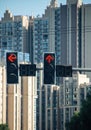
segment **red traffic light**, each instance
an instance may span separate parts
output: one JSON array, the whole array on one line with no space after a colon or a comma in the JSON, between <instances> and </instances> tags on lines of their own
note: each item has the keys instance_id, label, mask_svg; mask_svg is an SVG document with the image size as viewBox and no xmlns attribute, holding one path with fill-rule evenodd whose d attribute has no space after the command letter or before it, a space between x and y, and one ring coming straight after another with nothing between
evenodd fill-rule
<instances>
[{"instance_id":1,"label":"red traffic light","mask_svg":"<svg viewBox=\"0 0 91 130\"><path fill-rule=\"evenodd\" d=\"M8 56L8 60L11 62L14 62L17 58L15 54L13 53L12 53Z\"/></svg>"},{"instance_id":2,"label":"red traffic light","mask_svg":"<svg viewBox=\"0 0 91 130\"><path fill-rule=\"evenodd\" d=\"M52 84L50 85L55 84L55 53L44 53L44 84Z\"/></svg>"},{"instance_id":3,"label":"red traffic light","mask_svg":"<svg viewBox=\"0 0 91 130\"><path fill-rule=\"evenodd\" d=\"M6 71L7 77L6 75L7 79L7 83L10 84L17 84L18 82L18 56L17 52L7 52L6 55Z\"/></svg>"},{"instance_id":4,"label":"red traffic light","mask_svg":"<svg viewBox=\"0 0 91 130\"><path fill-rule=\"evenodd\" d=\"M47 55L46 60L50 65L51 61L55 60L54 59L54 56L49 54L50 55Z\"/></svg>"}]
</instances>

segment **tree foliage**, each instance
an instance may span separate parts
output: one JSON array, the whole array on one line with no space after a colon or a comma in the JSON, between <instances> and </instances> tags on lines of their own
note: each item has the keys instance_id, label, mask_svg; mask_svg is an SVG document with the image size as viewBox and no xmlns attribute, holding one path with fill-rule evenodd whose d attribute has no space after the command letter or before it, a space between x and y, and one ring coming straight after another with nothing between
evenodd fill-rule
<instances>
[{"instance_id":1,"label":"tree foliage","mask_svg":"<svg viewBox=\"0 0 91 130\"><path fill-rule=\"evenodd\" d=\"M10 130L7 124L0 124L0 130Z\"/></svg>"},{"instance_id":2,"label":"tree foliage","mask_svg":"<svg viewBox=\"0 0 91 130\"><path fill-rule=\"evenodd\" d=\"M91 130L91 94L90 92L87 96L86 100L83 101L82 104L81 108L79 113L74 114L74 116L72 117L70 122L66 124L66 126L67 130Z\"/></svg>"}]
</instances>

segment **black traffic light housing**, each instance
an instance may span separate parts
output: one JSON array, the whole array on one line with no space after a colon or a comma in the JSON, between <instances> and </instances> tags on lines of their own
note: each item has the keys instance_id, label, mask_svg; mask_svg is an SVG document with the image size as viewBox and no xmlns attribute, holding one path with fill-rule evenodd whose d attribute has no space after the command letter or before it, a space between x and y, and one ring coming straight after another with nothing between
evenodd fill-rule
<instances>
[{"instance_id":1,"label":"black traffic light housing","mask_svg":"<svg viewBox=\"0 0 91 130\"><path fill-rule=\"evenodd\" d=\"M56 77L64 77L65 75L65 66L63 65L56 65Z\"/></svg>"},{"instance_id":2,"label":"black traffic light housing","mask_svg":"<svg viewBox=\"0 0 91 130\"><path fill-rule=\"evenodd\" d=\"M44 84L49 84L50 85L55 84L55 53L45 53L44 56Z\"/></svg>"},{"instance_id":3,"label":"black traffic light housing","mask_svg":"<svg viewBox=\"0 0 91 130\"><path fill-rule=\"evenodd\" d=\"M56 65L56 76L59 77L72 77L72 66L70 65L65 65L67 66L63 65Z\"/></svg>"},{"instance_id":4,"label":"black traffic light housing","mask_svg":"<svg viewBox=\"0 0 91 130\"><path fill-rule=\"evenodd\" d=\"M20 70L19 68L20 72L20 76L36 76L36 65L34 64L20 64Z\"/></svg>"},{"instance_id":5,"label":"black traffic light housing","mask_svg":"<svg viewBox=\"0 0 91 130\"><path fill-rule=\"evenodd\" d=\"M7 83L10 84L17 84L18 82L18 57L17 52L7 52L6 55L6 67L7 79Z\"/></svg>"},{"instance_id":6,"label":"black traffic light housing","mask_svg":"<svg viewBox=\"0 0 91 130\"><path fill-rule=\"evenodd\" d=\"M72 77L72 66L70 65L66 66L65 67L65 77Z\"/></svg>"}]
</instances>

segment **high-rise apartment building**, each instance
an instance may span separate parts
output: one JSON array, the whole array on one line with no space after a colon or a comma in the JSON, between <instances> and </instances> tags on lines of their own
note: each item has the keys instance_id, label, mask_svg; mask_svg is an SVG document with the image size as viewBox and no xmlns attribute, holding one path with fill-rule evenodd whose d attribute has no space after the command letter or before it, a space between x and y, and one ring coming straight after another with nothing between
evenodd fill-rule
<instances>
[{"instance_id":1,"label":"high-rise apartment building","mask_svg":"<svg viewBox=\"0 0 91 130\"><path fill-rule=\"evenodd\" d=\"M8 84L7 86L6 79L6 67L4 66L2 67L0 67L0 100L0 124L4 124L7 123L10 129L11 130L36 130L36 108L37 90L37 84L36 77L19 77L19 83L17 84Z\"/></svg>"},{"instance_id":2,"label":"high-rise apartment building","mask_svg":"<svg viewBox=\"0 0 91 130\"><path fill-rule=\"evenodd\" d=\"M44 100L45 96L44 98L45 94L44 96L45 91L44 93L43 79L43 70L37 70L36 74L37 78L37 95L38 97L36 101L36 130L42 130L42 128L45 128L45 124L44 126L45 122L45 107L42 102L42 98L44 102L45 98ZM42 68L43 66L43 64L41 63L37 65L37 67Z\"/></svg>"},{"instance_id":3,"label":"high-rise apartment building","mask_svg":"<svg viewBox=\"0 0 91 130\"><path fill-rule=\"evenodd\" d=\"M60 46L59 48L60 43L60 30L59 32L60 21L56 23L57 26L55 27L55 9L58 9L57 6L57 1L53 0L52 0L50 4L45 11L45 14L41 18L39 17L31 19L30 18L31 28L33 32L33 46L32 44L33 52L33 62L37 64L42 64L39 66L43 67L43 60L44 54L45 52L57 52L58 56L60 53ZM44 87L43 82L43 72L41 71L37 71L37 93L38 97L37 102L37 125L37 130L47 129L50 125L48 125L46 126L45 122L47 122L47 118L45 114L45 109L46 104L43 102L45 102L45 87L47 90L47 86ZM57 22L60 18L59 16L60 11L59 9L58 11L56 14ZM56 46L56 51L55 50L55 40L59 47L57 48ZM55 36L59 36L59 40L57 37L57 42ZM57 58L57 62L59 60L60 62L60 58ZM53 129L52 123L50 128ZM48 92L49 91L46 91L46 95ZM52 118L51 116L50 120ZM50 93L51 95L51 90ZM56 33L55 31L56 29ZM58 33L59 35L57 35ZM58 51L59 49L59 53ZM43 104L44 103L44 106Z\"/></svg>"},{"instance_id":4,"label":"high-rise apartment building","mask_svg":"<svg viewBox=\"0 0 91 130\"><path fill-rule=\"evenodd\" d=\"M49 21L48 25L49 25L48 31L49 35L48 34L49 40L49 42L48 47L50 52L55 52L55 9L56 9L58 5L57 4L57 0L51 0L50 4L45 10L45 15L44 13L43 17L47 17L48 19L48 23Z\"/></svg>"},{"instance_id":5,"label":"high-rise apartment building","mask_svg":"<svg viewBox=\"0 0 91 130\"><path fill-rule=\"evenodd\" d=\"M39 64L39 67L43 67L43 52L54 52L56 55L56 64L63 64L67 65L70 64L74 67L85 67L87 68L91 66L90 55L90 47L91 49L90 41L91 33L90 29L91 23L91 4L82 4L82 0L67 0L65 5L60 4L60 7L58 7L57 0L51 0L50 5L46 8L45 12L42 17L38 16L35 18L31 16L28 22L28 17L24 16L13 16L8 9L4 15L0 22L0 55L2 59L5 51L19 51L19 57L23 53L30 53L31 61L33 63ZM83 78L86 83L89 83L89 79L85 76L83 76L77 73L77 76L73 76L73 78L69 79L67 77L63 83L63 87L59 87L56 85L48 86L50 85L43 85L43 70L37 70L37 88L34 88L33 91L38 92L34 95L38 95L37 99L36 98L32 98L32 90L29 86L33 87L34 83L33 79L29 77L25 77L21 78L20 84L15 86L16 85L9 86L7 90L8 90L8 99L7 97L8 102L6 102L6 107L10 102L12 105L12 110L9 105L7 110L16 115L7 115L12 117L12 127L10 123L11 122L10 118L5 120L9 121L8 122L11 129L19 130L17 129L25 130L29 129L46 130L60 129L65 130L64 126L66 121L70 119L74 112L80 109L80 101L81 97L80 92L82 93L84 88L84 94L86 99L86 94L87 88L84 84L82 88L78 81L83 84ZM60 79L56 83L61 86ZM91 74L86 73L90 76ZM62 94L59 94L59 90L60 92ZM12 94L12 99L10 98ZM1 108L1 113L3 108ZM5 118L5 113L3 113ZM21 116L18 115L21 113ZM81 87L81 91L79 90ZM5 110L5 103L4 108ZM1 94L2 97L2 91ZM33 112L30 111L33 110ZM21 124L18 123L21 122Z\"/></svg>"},{"instance_id":6,"label":"high-rise apartment building","mask_svg":"<svg viewBox=\"0 0 91 130\"><path fill-rule=\"evenodd\" d=\"M81 1L80 0L76 0L72 1L73 0L67 0L67 4L65 5L60 5L61 12L60 17L61 15L61 57L60 55L61 59L61 63L64 64L72 64L73 67L80 67L81 65L81 57L80 53L81 47L80 48L81 44L81 38L80 33L81 23L80 19L81 15L80 10L81 5Z\"/></svg>"},{"instance_id":7,"label":"high-rise apartment building","mask_svg":"<svg viewBox=\"0 0 91 130\"><path fill-rule=\"evenodd\" d=\"M6 50L10 51L14 51L26 53L29 53L28 38L28 17L26 16L13 16L9 10L6 10L5 14L4 12L4 16L5 17L1 18L0 25L0 48L1 58L2 58Z\"/></svg>"},{"instance_id":8,"label":"high-rise apartment building","mask_svg":"<svg viewBox=\"0 0 91 130\"><path fill-rule=\"evenodd\" d=\"M0 124L5 124L6 122L6 72L4 71L5 69L5 67L0 67Z\"/></svg>"},{"instance_id":9,"label":"high-rise apartment building","mask_svg":"<svg viewBox=\"0 0 91 130\"><path fill-rule=\"evenodd\" d=\"M61 33L61 43L60 41L61 49L61 53L60 57L61 61L61 64L70 64L74 67L78 67L89 68L91 67L90 56L89 58L90 54L90 40L91 30L90 32L91 21L90 23L91 19L90 15L91 13L91 4L84 4L83 5L82 0L77 0L71 1L73 0L67 0L66 3L68 4L64 5L60 4L61 15L60 13ZM91 75L90 73L85 73L90 77L91 79Z\"/></svg>"},{"instance_id":10,"label":"high-rise apartment building","mask_svg":"<svg viewBox=\"0 0 91 130\"><path fill-rule=\"evenodd\" d=\"M36 106L37 90L37 86L36 77L25 77L27 76L21 78L21 85L22 83L21 88L21 97L22 95L21 100L21 129L24 130L36 130Z\"/></svg>"},{"instance_id":11,"label":"high-rise apartment building","mask_svg":"<svg viewBox=\"0 0 91 130\"><path fill-rule=\"evenodd\" d=\"M44 52L53 52L55 53L57 58L56 59L57 64L61 63L60 62L61 49L60 45L61 33L60 28L61 30L60 21L60 8L59 8L56 0L51 0L50 4L45 10L45 12L42 17L40 17L38 16L37 18L31 17L29 21L30 25L30 38L31 36L30 42L32 50L30 51L34 54L30 54L33 55L33 59L34 63L39 63L43 62L43 56ZM31 35L32 33L32 37ZM32 51L33 49L33 53Z\"/></svg>"},{"instance_id":12,"label":"high-rise apartment building","mask_svg":"<svg viewBox=\"0 0 91 130\"><path fill-rule=\"evenodd\" d=\"M61 19L60 15L61 11L59 7L55 9L55 50L56 60L56 64L61 64L61 57L60 59L61 55Z\"/></svg>"},{"instance_id":13,"label":"high-rise apartment building","mask_svg":"<svg viewBox=\"0 0 91 130\"><path fill-rule=\"evenodd\" d=\"M46 86L46 84L44 90L45 90L45 94L43 96L45 95L45 99L42 99L46 101L42 103L46 103L42 105L46 106L45 107L45 125L42 126L42 129L45 130L54 130L58 129L59 130L60 128L59 124L60 120L59 115L60 115L59 110L59 86L54 85L50 86Z\"/></svg>"},{"instance_id":14,"label":"high-rise apartment building","mask_svg":"<svg viewBox=\"0 0 91 130\"><path fill-rule=\"evenodd\" d=\"M19 84L10 84L12 85L8 85L7 88L7 95L6 100L7 98L6 107L6 111L7 109L6 116L6 120L7 118L6 122L8 125L10 129L11 130L21 130L22 129L21 125L22 127L21 122L21 114L22 116L21 110L22 106L21 108L21 88Z\"/></svg>"},{"instance_id":15,"label":"high-rise apartment building","mask_svg":"<svg viewBox=\"0 0 91 130\"><path fill-rule=\"evenodd\" d=\"M80 107L83 99L86 99L87 91L88 93L89 89L90 87L91 89L90 80L86 75L77 73L78 74L74 74L72 78L66 78L64 79L63 88L61 85L60 92L60 97L59 95L60 103L60 128L62 130L66 130L65 125L66 123L70 121L71 118L75 112L79 112L80 111Z\"/></svg>"},{"instance_id":16,"label":"high-rise apartment building","mask_svg":"<svg viewBox=\"0 0 91 130\"><path fill-rule=\"evenodd\" d=\"M33 31L33 49L34 63L38 63L36 64L43 62L43 60L44 52L48 52L48 48L49 38L48 32L49 28L48 19L46 18L36 18L34 19L33 28L34 26Z\"/></svg>"},{"instance_id":17,"label":"high-rise apartment building","mask_svg":"<svg viewBox=\"0 0 91 130\"><path fill-rule=\"evenodd\" d=\"M91 52L90 47L91 49L91 41L90 43L91 39L91 36L90 38L91 34L91 4L83 4L81 8L81 55L82 67L85 68L91 68L91 62L90 58ZM86 71L86 73L91 79L91 73L87 73Z\"/></svg>"},{"instance_id":18,"label":"high-rise apartment building","mask_svg":"<svg viewBox=\"0 0 91 130\"><path fill-rule=\"evenodd\" d=\"M29 46L30 50L29 48L30 60L32 64L33 62L33 58L34 60L33 55L33 26L34 18L35 17L31 16L29 18L29 23L28 32L28 36Z\"/></svg>"},{"instance_id":19,"label":"high-rise apartment building","mask_svg":"<svg viewBox=\"0 0 91 130\"><path fill-rule=\"evenodd\" d=\"M55 52L56 56L56 64L63 64L67 65L69 64L73 66L71 67L85 67L89 62L90 64L89 57L90 51L89 49L89 55L87 52L88 48L84 46L88 46L90 50L90 44L89 45L90 37L90 30L89 33L88 31L89 35L86 34L86 28L83 29L85 23L88 27L90 24L90 5L86 5L82 4L82 0L77 0L71 1L73 0L67 0L65 5L60 4L60 7L58 7L57 2L56 0L51 0L50 5L46 8L45 13L42 17L43 18L35 18L35 22L37 20L43 20L44 18L47 19L48 23L48 42L47 47L48 47L47 51L51 52ZM70 103L67 98L65 101L67 104L68 102L67 112L66 111L66 107L62 109L59 110L61 114L56 118L59 118L61 123L64 123L62 124L58 123L58 125L55 124L56 128L53 126L51 121L53 121L53 118L56 116L53 116L51 109L48 108L47 110L46 106L48 105L49 98L48 100L44 97L50 95L51 95L51 88L53 86L48 87L47 85L43 87L42 84L43 83L42 81L40 86L40 81L39 79L42 79L42 76L41 78L39 73L38 76L39 74L38 82L39 83L37 87L39 91L38 90L37 109L37 119L37 129L41 130L42 129L54 129L59 128L64 129L65 122L68 118L70 119L74 112L80 109L80 97L79 95L79 99L76 100L75 96L75 91L74 89L74 94L72 95L73 88L70 88L70 94L68 94L72 97L71 108L69 108L69 104ZM36 60L36 63L43 62L43 58L42 60L39 60L43 57L37 54L42 54L43 54L42 45L44 45L45 44L41 44L41 39L42 35L40 35L33 30L33 48L35 53L33 53L34 59L35 62ZM34 22L37 24L34 24L34 30L36 25L36 31L39 25L41 25L40 22L38 23ZM69 111L70 115L66 119L66 114ZM60 106L62 107L64 103L65 102L63 101ZM77 87L78 85L74 83L74 86ZM37 40L40 39L40 41L39 43L35 43L39 41ZM39 27L40 33L41 31L41 27ZM38 35L38 39L36 38L36 34ZM60 96L63 95L63 90L61 94ZM42 104L47 104L45 105L39 106ZM38 45L40 50L37 49ZM84 79L84 76L81 75L83 79ZM78 104L79 102L79 106L76 105L76 103ZM87 21L87 15L89 18ZM40 48L39 44L40 42L41 46ZM57 98L57 95L55 95L55 98ZM64 117L61 119L62 115ZM41 52L42 50L42 53L37 53L40 52ZM86 55L86 61L85 58L84 58ZM42 86L42 89L39 87ZM87 12L89 12L88 15L87 14ZM62 98L63 99L64 98L60 97L58 98ZM87 41L88 43L84 42ZM84 33L81 32L85 31L84 32ZM59 88L62 89L62 88L63 87ZM66 98L65 96L64 100ZM86 11L86 15L85 13ZM89 40L88 38L89 36ZM73 98L74 96L74 100ZM47 120L48 118L48 122ZM49 120L50 118L50 122Z\"/></svg>"},{"instance_id":20,"label":"high-rise apartment building","mask_svg":"<svg viewBox=\"0 0 91 130\"><path fill-rule=\"evenodd\" d=\"M32 48L30 53L31 53L33 57L31 57L33 63L37 64L38 65L40 66L38 67L43 67L43 62L44 52L48 52L48 45L49 41L48 30L49 29L48 20L47 18L43 18L37 17L39 18L31 18L29 22L30 24L30 33L29 35L34 39L29 39L31 40L30 45L31 43L31 48ZM37 99L36 114L36 129L38 130L42 130L42 121L46 121L44 120L46 119L42 118L42 95L43 79L43 71L37 71L37 93L38 97Z\"/></svg>"},{"instance_id":21,"label":"high-rise apartment building","mask_svg":"<svg viewBox=\"0 0 91 130\"><path fill-rule=\"evenodd\" d=\"M82 4L82 0L77 0L71 1L73 0L67 0L66 3L68 4L64 5L61 4L60 7L54 6L55 7L53 9L51 5L46 9L44 17L45 16L48 17L49 22L49 26L51 34L49 32L49 45L51 49L50 50L55 52L57 60L59 60L55 63L59 64L63 64L67 65L70 64L74 67L90 67L89 54L90 56L90 36L91 32L89 30L90 28L90 4L86 5ZM77 102L75 96L77 96L78 97L77 95L70 93L70 96L74 97L72 104L72 109L69 109L69 101L67 101L68 105L67 111L72 114L70 114L66 119L66 108L60 110L61 114L63 114L64 114L64 120L63 122L64 124L62 125L59 124L60 128L65 125L65 123L66 120L71 118L74 112L75 111L80 110L80 97L81 99L80 95L78 100L77 98ZM74 105L75 103L79 104L76 108ZM83 80L86 77L81 75ZM88 77L86 80L87 84L88 82ZM72 92L73 88L69 91ZM65 104L64 103L63 101L61 105ZM63 115L62 115L58 118L62 117ZM50 41L50 36L51 36L51 40ZM56 40L59 39L59 42ZM78 80L81 80L81 78L79 77L80 79ZM77 87L77 83L75 86ZM59 47L58 44L58 42L59 43ZM60 54L60 56L57 55ZM64 100L66 98L65 96ZM51 129L51 128L52 127L48 128ZM87 29L88 31L85 30ZM58 53L57 51L58 48ZM86 94L85 97L86 99ZM55 15L55 19L54 17ZM87 28L88 26L89 28ZM57 32L56 30L57 28ZM52 41L53 39L53 43ZM89 50L88 48L89 46ZM91 75L90 73L89 75ZM54 19L56 20L53 20ZM86 41L88 42L85 42ZM64 87L64 84L63 85ZM63 93L62 94L63 96ZM63 128L64 129L64 126Z\"/></svg>"}]
</instances>

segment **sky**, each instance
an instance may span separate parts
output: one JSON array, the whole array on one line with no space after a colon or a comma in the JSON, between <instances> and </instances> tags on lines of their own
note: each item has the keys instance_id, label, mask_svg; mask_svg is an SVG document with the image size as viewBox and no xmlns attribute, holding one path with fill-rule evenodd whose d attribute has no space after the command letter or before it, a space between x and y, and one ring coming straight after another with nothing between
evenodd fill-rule
<instances>
[{"instance_id":1,"label":"sky","mask_svg":"<svg viewBox=\"0 0 91 130\"><path fill-rule=\"evenodd\" d=\"M4 13L6 9L9 9L13 15L26 15L30 16L32 15L36 17L37 15L41 15L40 16L44 13L45 8L46 10L47 5L49 5L51 0L0 0L0 20L4 15ZM65 4L66 4L66 0L58 0L58 4L60 5L60 3ZM83 0L83 2L84 4L91 3L91 0Z\"/></svg>"}]
</instances>

